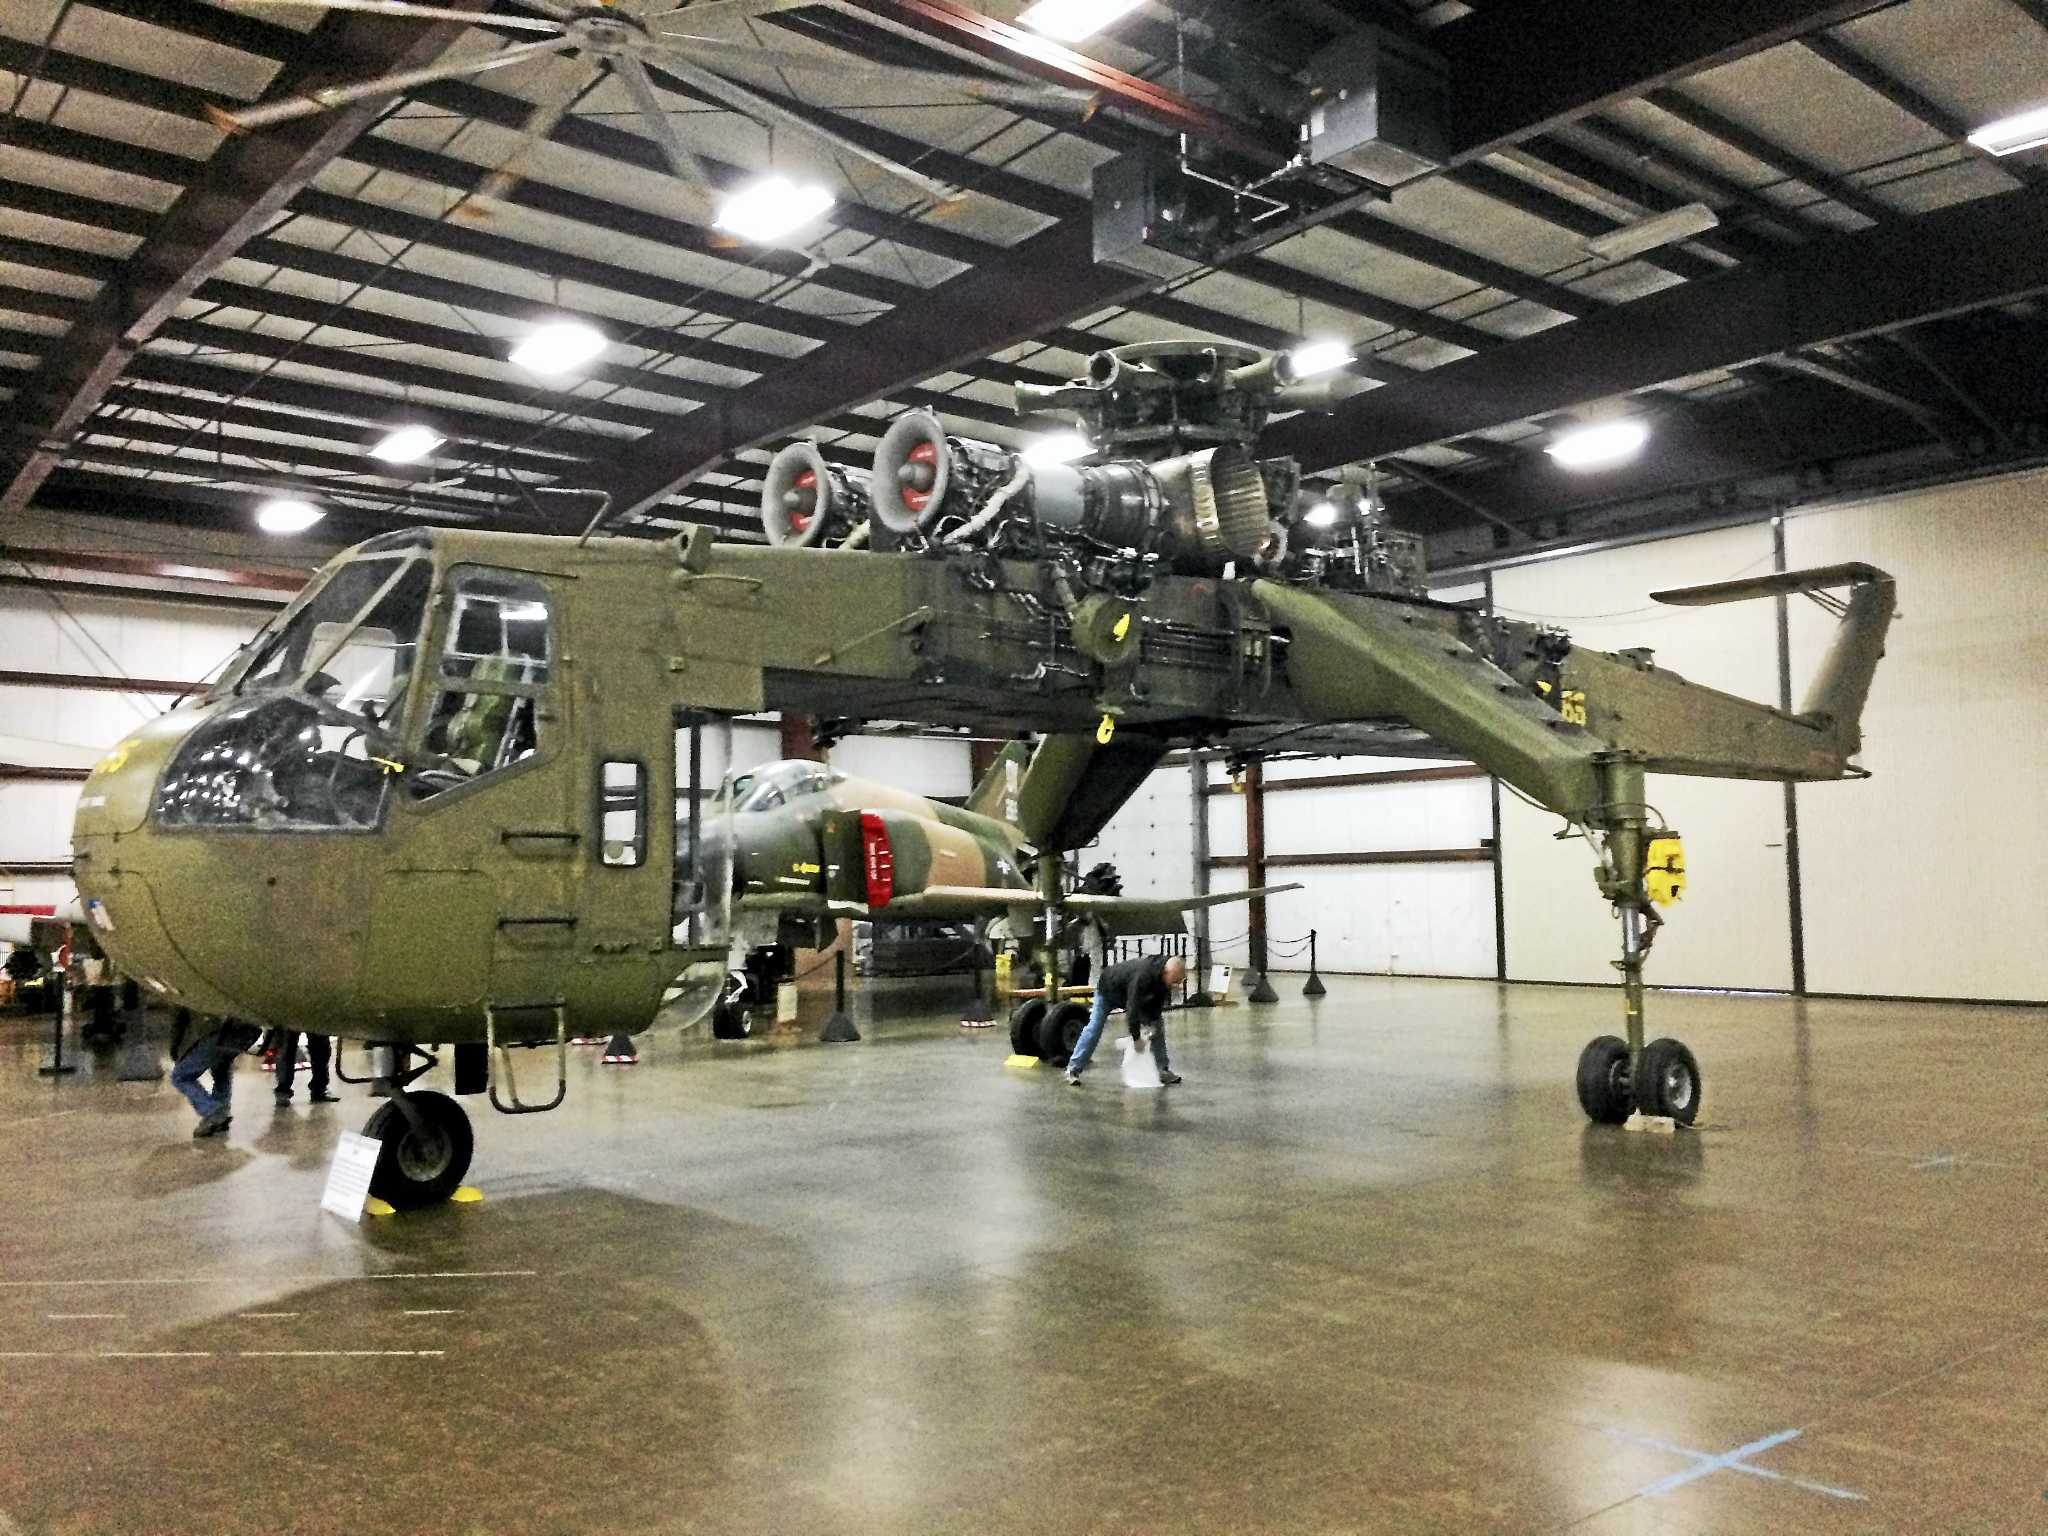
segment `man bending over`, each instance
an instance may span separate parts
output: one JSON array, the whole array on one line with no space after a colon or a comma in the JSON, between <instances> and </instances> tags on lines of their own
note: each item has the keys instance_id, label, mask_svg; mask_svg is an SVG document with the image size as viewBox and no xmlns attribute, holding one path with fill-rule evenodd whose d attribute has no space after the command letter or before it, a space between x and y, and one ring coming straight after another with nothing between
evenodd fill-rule
<instances>
[{"instance_id":1,"label":"man bending over","mask_svg":"<svg viewBox=\"0 0 2048 1536\"><path fill-rule=\"evenodd\" d=\"M1178 1084L1182 1078L1169 1070L1163 1012L1172 992L1185 979L1186 963L1178 957L1157 955L1127 961L1104 969L1096 988L1091 1016L1070 1059L1065 1080L1071 1086L1078 1086L1111 1011L1124 1010L1134 1040L1146 1026L1151 1029L1151 1050L1164 1085Z\"/></svg>"}]
</instances>

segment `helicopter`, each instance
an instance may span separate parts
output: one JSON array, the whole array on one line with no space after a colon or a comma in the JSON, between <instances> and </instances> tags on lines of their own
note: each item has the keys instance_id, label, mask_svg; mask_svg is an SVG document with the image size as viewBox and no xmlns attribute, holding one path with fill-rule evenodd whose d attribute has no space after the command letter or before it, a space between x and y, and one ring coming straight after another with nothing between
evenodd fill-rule
<instances>
[{"instance_id":1,"label":"helicopter","mask_svg":"<svg viewBox=\"0 0 2048 1536\"><path fill-rule=\"evenodd\" d=\"M1800 782L1857 778L1861 716L1896 603L1891 577L1855 563L1652 594L1685 605L1844 589L1835 636L1801 709L1788 711L1694 684L1639 651L1600 652L1551 629L1430 598L1410 538L1366 504L1327 528L1309 521L1299 464L1255 452L1270 416L1317 405L1285 355L1189 341L1114 348L1067 386L1019 389L1019 408L1071 411L1096 452L1056 466L956 436L918 410L887 427L865 485L799 446L778 455L763 490L765 546L717 543L702 526L664 540L587 531L582 538L428 527L381 535L337 556L206 692L146 724L100 760L82 788L74 826L74 873L87 918L110 957L157 996L201 1012L322 1031L378 1045L377 1194L401 1207L444 1198L470 1162L474 1134L456 1097L412 1087L448 1047L456 1092L522 1114L563 1102L569 1035L646 1031L674 988L670 1018L701 1018L726 986L736 939L731 720L764 711L1039 733L1013 818L1038 859L1034 932L1049 997L1059 994L1060 856L1086 846L1174 748L1200 747L1242 760L1269 751L1465 756L1584 833L1620 932L1623 1033L1598 1035L1581 1054L1575 1086L1590 1120L1697 1115L1703 1075L1682 1041L1648 1038L1643 970L1666 903L1683 888L1682 847L1644 794L1649 772ZM554 1097L522 1099L512 1073L514 1047L554 1049Z\"/></svg>"}]
</instances>

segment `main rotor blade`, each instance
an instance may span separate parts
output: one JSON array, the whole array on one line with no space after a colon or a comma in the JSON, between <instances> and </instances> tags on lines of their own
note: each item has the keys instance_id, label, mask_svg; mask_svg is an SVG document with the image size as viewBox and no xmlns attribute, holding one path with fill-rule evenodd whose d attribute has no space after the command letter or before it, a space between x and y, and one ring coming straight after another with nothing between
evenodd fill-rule
<instances>
[{"instance_id":1,"label":"main rotor blade","mask_svg":"<svg viewBox=\"0 0 2048 1536\"><path fill-rule=\"evenodd\" d=\"M912 87L954 91L991 102L1084 110L1100 102L1100 94L1069 87L991 79L976 75L851 61L832 55L766 48L688 33L662 32L658 35L710 67L721 68L724 62L787 71L827 73L839 78L893 82Z\"/></svg>"},{"instance_id":2,"label":"main rotor blade","mask_svg":"<svg viewBox=\"0 0 2048 1536\"><path fill-rule=\"evenodd\" d=\"M430 20L456 20L511 29L557 33L562 29L558 21L485 13L414 3L410 0L258 0L264 6L332 11L349 11L383 15L397 19Z\"/></svg>"},{"instance_id":3,"label":"main rotor blade","mask_svg":"<svg viewBox=\"0 0 2048 1536\"><path fill-rule=\"evenodd\" d=\"M498 201L504 199L523 178L521 166L536 145L550 138L581 96L583 87L563 93L554 103L537 106L530 112L522 129L520 142L471 196L477 201Z\"/></svg>"},{"instance_id":4,"label":"main rotor blade","mask_svg":"<svg viewBox=\"0 0 2048 1536\"><path fill-rule=\"evenodd\" d=\"M956 189L812 122L759 93L695 64L684 51L664 45L648 50L662 58L666 68L699 91L756 120L773 123L874 166L911 185L937 200L946 201L956 195Z\"/></svg>"},{"instance_id":5,"label":"main rotor blade","mask_svg":"<svg viewBox=\"0 0 2048 1536\"><path fill-rule=\"evenodd\" d=\"M367 98L400 93L426 83L478 74L560 52L576 45L566 36L539 42L513 45L497 52L398 72L348 86L322 88L282 102L230 112L223 109L209 109L208 115L221 126L241 130L261 128L327 111Z\"/></svg>"},{"instance_id":6,"label":"main rotor blade","mask_svg":"<svg viewBox=\"0 0 2048 1536\"><path fill-rule=\"evenodd\" d=\"M608 60L613 72L627 88L674 174L695 190L708 193L714 190L706 166L684 143L659 98L645 67L637 57L625 53Z\"/></svg>"}]
</instances>

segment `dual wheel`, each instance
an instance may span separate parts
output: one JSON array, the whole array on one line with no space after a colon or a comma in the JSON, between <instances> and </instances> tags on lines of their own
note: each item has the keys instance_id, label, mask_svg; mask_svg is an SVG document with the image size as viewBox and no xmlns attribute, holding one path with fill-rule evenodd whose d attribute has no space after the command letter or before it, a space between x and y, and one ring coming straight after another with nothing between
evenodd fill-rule
<instances>
[{"instance_id":1,"label":"dual wheel","mask_svg":"<svg viewBox=\"0 0 2048 1536\"><path fill-rule=\"evenodd\" d=\"M1636 1109L1648 1116L1667 1117L1682 1125L1694 1124L1700 1109L1703 1085L1698 1063L1687 1046L1673 1038L1660 1038L1644 1046L1639 1073L1632 1073L1627 1043L1617 1036L1599 1036L1584 1048L1577 1069L1577 1093L1587 1117L1598 1124L1620 1124Z\"/></svg>"},{"instance_id":2,"label":"dual wheel","mask_svg":"<svg viewBox=\"0 0 2048 1536\"><path fill-rule=\"evenodd\" d=\"M1088 1021L1090 1009L1079 1002L1063 1002L1049 1008L1044 999L1032 999L1019 1006L1010 1017L1010 1040L1013 1054L1038 1057L1056 1066L1064 1066L1070 1058Z\"/></svg>"},{"instance_id":3,"label":"dual wheel","mask_svg":"<svg viewBox=\"0 0 2048 1536\"><path fill-rule=\"evenodd\" d=\"M432 1090L395 1095L377 1108L366 1123L363 1134L379 1142L379 1153L369 1192L399 1210L414 1210L445 1201L457 1191L474 1151L473 1131L466 1113L453 1098ZM398 1102L401 1097L414 1113L408 1115Z\"/></svg>"}]
</instances>

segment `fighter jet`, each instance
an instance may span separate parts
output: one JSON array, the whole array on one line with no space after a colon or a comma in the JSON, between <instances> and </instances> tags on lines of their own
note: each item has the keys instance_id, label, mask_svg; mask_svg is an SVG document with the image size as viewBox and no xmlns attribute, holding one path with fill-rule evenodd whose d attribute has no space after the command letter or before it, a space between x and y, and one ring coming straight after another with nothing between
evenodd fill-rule
<instances>
[{"instance_id":1,"label":"fighter jet","mask_svg":"<svg viewBox=\"0 0 2048 1536\"><path fill-rule=\"evenodd\" d=\"M1038 892L1037 867L1042 856L1016 824L1030 753L1021 742L1006 746L960 808L809 761L781 760L734 775L721 783L713 805L731 814L711 816L706 839L730 838L736 945L746 957L710 1015L714 1035L733 1039L749 1033L752 1008L771 997L774 983L789 976L796 949L828 947L839 919L894 921L921 919L994 920L1007 938L1042 932L1048 905ZM1294 884L1154 900L1064 884L1050 907L1059 949L1099 954L1107 939L1181 932L1183 913L1299 888ZM1072 1050L1064 1036L1072 1014L1062 1013L1051 1036L1033 1012L1030 1032L1019 1022L1012 1044L1030 1054L1057 1057Z\"/></svg>"}]
</instances>

